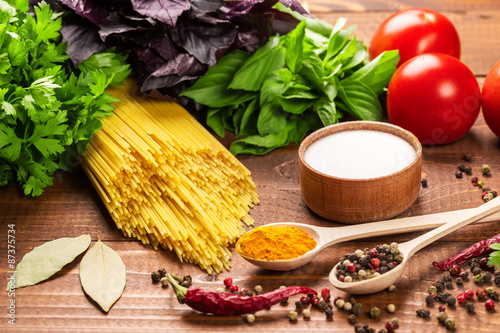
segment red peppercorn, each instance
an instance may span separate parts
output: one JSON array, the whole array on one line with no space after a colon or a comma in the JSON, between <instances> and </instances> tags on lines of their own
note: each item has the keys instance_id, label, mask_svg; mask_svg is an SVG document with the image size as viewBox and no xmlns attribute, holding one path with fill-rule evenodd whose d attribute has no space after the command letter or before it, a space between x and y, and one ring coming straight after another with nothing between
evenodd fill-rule
<instances>
[{"instance_id":1,"label":"red peppercorn","mask_svg":"<svg viewBox=\"0 0 500 333\"><path fill-rule=\"evenodd\" d=\"M392 262L394 266L394 268L398 266L398 262L394 261Z\"/></svg>"},{"instance_id":2,"label":"red peppercorn","mask_svg":"<svg viewBox=\"0 0 500 333\"><path fill-rule=\"evenodd\" d=\"M485 302L485 308L488 310L494 310L495 306L495 302L492 300L490 299Z\"/></svg>"},{"instance_id":3,"label":"red peppercorn","mask_svg":"<svg viewBox=\"0 0 500 333\"><path fill-rule=\"evenodd\" d=\"M378 258L378 252L376 248L372 248L369 253L370 253L370 257L373 258Z\"/></svg>"},{"instance_id":4,"label":"red peppercorn","mask_svg":"<svg viewBox=\"0 0 500 333\"><path fill-rule=\"evenodd\" d=\"M472 299L474 296L474 291L470 289L466 289L468 290L465 290L465 295L466 299Z\"/></svg>"},{"instance_id":5,"label":"red peppercorn","mask_svg":"<svg viewBox=\"0 0 500 333\"><path fill-rule=\"evenodd\" d=\"M439 312L445 312L446 308L446 306L442 305L440 305L439 308Z\"/></svg>"},{"instance_id":6,"label":"red peppercorn","mask_svg":"<svg viewBox=\"0 0 500 333\"><path fill-rule=\"evenodd\" d=\"M372 264L374 268L378 268L380 265L380 259L376 258L372 258L371 260L371 264Z\"/></svg>"},{"instance_id":7,"label":"red peppercorn","mask_svg":"<svg viewBox=\"0 0 500 333\"><path fill-rule=\"evenodd\" d=\"M456 264L454 264L449 270L450 275L453 276L459 276L461 272L462 271L460 266Z\"/></svg>"},{"instance_id":8,"label":"red peppercorn","mask_svg":"<svg viewBox=\"0 0 500 333\"><path fill-rule=\"evenodd\" d=\"M488 264L487 264L489 260L489 258L488 257L484 257L479 260L479 265L484 268L487 268L488 266Z\"/></svg>"},{"instance_id":9,"label":"red peppercorn","mask_svg":"<svg viewBox=\"0 0 500 333\"><path fill-rule=\"evenodd\" d=\"M392 332L396 330L396 324L394 322L390 321L388 321L385 326L385 327L388 332Z\"/></svg>"},{"instance_id":10,"label":"red peppercorn","mask_svg":"<svg viewBox=\"0 0 500 333\"><path fill-rule=\"evenodd\" d=\"M321 291L321 297L327 302L329 301L331 296L330 291L329 289L325 287Z\"/></svg>"},{"instance_id":11,"label":"red peppercorn","mask_svg":"<svg viewBox=\"0 0 500 333\"><path fill-rule=\"evenodd\" d=\"M239 289L237 285L232 284L229 289L231 292L237 292Z\"/></svg>"},{"instance_id":12,"label":"red peppercorn","mask_svg":"<svg viewBox=\"0 0 500 333\"><path fill-rule=\"evenodd\" d=\"M472 183L476 183L475 187L477 185L478 181L478 177L473 177L471 180Z\"/></svg>"},{"instance_id":13,"label":"red peppercorn","mask_svg":"<svg viewBox=\"0 0 500 333\"><path fill-rule=\"evenodd\" d=\"M465 292L462 292L458 294L456 298L459 303L462 303L466 301L467 299Z\"/></svg>"},{"instance_id":14,"label":"red peppercorn","mask_svg":"<svg viewBox=\"0 0 500 333\"><path fill-rule=\"evenodd\" d=\"M320 298L317 296L313 296L311 299L311 304L314 306L318 305L319 301L320 303Z\"/></svg>"},{"instance_id":15,"label":"red peppercorn","mask_svg":"<svg viewBox=\"0 0 500 333\"><path fill-rule=\"evenodd\" d=\"M305 305L306 305L310 304L311 300L308 296L303 296L300 298L300 302Z\"/></svg>"},{"instance_id":16,"label":"red peppercorn","mask_svg":"<svg viewBox=\"0 0 500 333\"><path fill-rule=\"evenodd\" d=\"M239 291L239 294L242 295L246 295L246 292L249 291L245 288L241 288Z\"/></svg>"},{"instance_id":17,"label":"red peppercorn","mask_svg":"<svg viewBox=\"0 0 500 333\"><path fill-rule=\"evenodd\" d=\"M356 268L354 264L355 263L349 263L347 266L347 270L352 273L356 272Z\"/></svg>"},{"instance_id":18,"label":"red peppercorn","mask_svg":"<svg viewBox=\"0 0 500 333\"><path fill-rule=\"evenodd\" d=\"M476 291L476 297L480 300L486 299L488 294L486 293L488 292L484 289L479 289L477 290Z\"/></svg>"},{"instance_id":19,"label":"red peppercorn","mask_svg":"<svg viewBox=\"0 0 500 333\"><path fill-rule=\"evenodd\" d=\"M230 287L233 283L233 281L231 277L226 277L228 278L225 278L223 282L226 287Z\"/></svg>"},{"instance_id":20,"label":"red peppercorn","mask_svg":"<svg viewBox=\"0 0 500 333\"><path fill-rule=\"evenodd\" d=\"M345 276L344 275L340 275L338 278L338 279L340 282L344 282L345 278Z\"/></svg>"}]
</instances>

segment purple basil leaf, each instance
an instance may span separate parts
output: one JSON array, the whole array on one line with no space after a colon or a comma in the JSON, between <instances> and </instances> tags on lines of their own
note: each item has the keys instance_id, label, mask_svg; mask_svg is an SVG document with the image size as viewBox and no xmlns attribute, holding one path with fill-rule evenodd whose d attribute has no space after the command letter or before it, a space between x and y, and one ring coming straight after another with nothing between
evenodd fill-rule
<instances>
[{"instance_id":1,"label":"purple basil leaf","mask_svg":"<svg viewBox=\"0 0 500 333\"><path fill-rule=\"evenodd\" d=\"M271 35L279 34L284 35L291 31L291 30L295 29L299 22L299 20L287 13L282 12L273 8L272 10L273 14L272 30Z\"/></svg>"},{"instance_id":2,"label":"purple basil leaf","mask_svg":"<svg viewBox=\"0 0 500 333\"><path fill-rule=\"evenodd\" d=\"M99 34L102 40L105 41L108 36L114 34L120 34L131 31L144 31L150 29L150 27L146 27L138 26L136 22L132 21L132 22L125 19L116 12L112 12L106 19L102 21L100 25Z\"/></svg>"},{"instance_id":3,"label":"purple basil leaf","mask_svg":"<svg viewBox=\"0 0 500 333\"><path fill-rule=\"evenodd\" d=\"M224 13L222 17L232 19L239 18L244 16L251 12L258 13L265 13L269 12L272 8L278 1L278 0L247 0L243 1L238 1L238 2L228 1L227 5L231 9L223 8ZM279 1L285 6L305 16L312 17L296 0L279 0Z\"/></svg>"},{"instance_id":4,"label":"purple basil leaf","mask_svg":"<svg viewBox=\"0 0 500 333\"><path fill-rule=\"evenodd\" d=\"M138 48L134 48L135 56L136 54L138 60L142 62L148 69L149 71L153 71L159 68L165 64L166 60L159 55L156 51L150 48L144 47L136 47Z\"/></svg>"},{"instance_id":5,"label":"purple basil leaf","mask_svg":"<svg viewBox=\"0 0 500 333\"><path fill-rule=\"evenodd\" d=\"M106 8L105 2L97 0L59 0L59 2L73 10L74 12L82 17L86 18L95 24L99 24L103 20L109 15L109 10L107 6Z\"/></svg>"},{"instance_id":6,"label":"purple basil leaf","mask_svg":"<svg viewBox=\"0 0 500 333\"><path fill-rule=\"evenodd\" d=\"M82 19L75 17L74 19L65 21L61 29L61 33L63 37L63 41L67 42L67 53L71 59L75 66L77 66L93 54L101 52L108 49L99 37L96 30L91 26L85 23Z\"/></svg>"},{"instance_id":7,"label":"purple basil leaf","mask_svg":"<svg viewBox=\"0 0 500 333\"><path fill-rule=\"evenodd\" d=\"M165 76L157 77L151 75L145 79L143 84L139 90L144 91L158 90L166 88L174 88L179 84L185 81L193 81L199 78L199 76L189 76L185 75L183 76L179 76L174 74ZM178 93L180 93L180 89L176 94L170 96L177 96Z\"/></svg>"},{"instance_id":8,"label":"purple basil leaf","mask_svg":"<svg viewBox=\"0 0 500 333\"><path fill-rule=\"evenodd\" d=\"M190 54L196 58L202 63L214 66L222 55L230 48L236 37L237 29L229 24L220 24L215 26L200 24L195 25L180 20L175 28L171 29L171 35L173 42L177 45L182 47Z\"/></svg>"},{"instance_id":9,"label":"purple basil leaf","mask_svg":"<svg viewBox=\"0 0 500 333\"><path fill-rule=\"evenodd\" d=\"M302 6L297 0L279 0L283 5L300 14L307 17L312 17Z\"/></svg>"},{"instance_id":10,"label":"purple basil leaf","mask_svg":"<svg viewBox=\"0 0 500 333\"><path fill-rule=\"evenodd\" d=\"M134 10L143 15L167 24L171 26L175 26L178 18L182 13L190 8L190 4L189 0L131 0Z\"/></svg>"},{"instance_id":11,"label":"purple basil leaf","mask_svg":"<svg viewBox=\"0 0 500 333\"><path fill-rule=\"evenodd\" d=\"M188 13L188 17L195 20L215 25L221 23L227 23L230 22L226 19L222 19L219 17L218 10L223 4L223 0L191 0L191 8Z\"/></svg>"},{"instance_id":12,"label":"purple basil leaf","mask_svg":"<svg viewBox=\"0 0 500 333\"><path fill-rule=\"evenodd\" d=\"M184 53L183 54L179 54L176 58L169 61L150 75L152 76L159 77L167 75L176 74L181 76L186 75L190 75L197 74L202 70L206 69L206 66L202 64L193 57L188 54Z\"/></svg>"}]
</instances>

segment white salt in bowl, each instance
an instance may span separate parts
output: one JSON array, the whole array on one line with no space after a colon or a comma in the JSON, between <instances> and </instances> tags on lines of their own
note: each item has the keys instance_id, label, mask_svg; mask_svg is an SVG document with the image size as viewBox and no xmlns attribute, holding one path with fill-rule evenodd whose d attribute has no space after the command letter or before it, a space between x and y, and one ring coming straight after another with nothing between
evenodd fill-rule
<instances>
[{"instance_id":1,"label":"white salt in bowl","mask_svg":"<svg viewBox=\"0 0 500 333\"><path fill-rule=\"evenodd\" d=\"M361 121L352 121L329 126L316 131L305 138L299 148L299 177L301 194L305 203L312 211L329 220L352 224L389 219L402 213L414 203L420 193L421 179L422 146L419 141L412 133L397 126L383 122Z\"/></svg>"}]
</instances>

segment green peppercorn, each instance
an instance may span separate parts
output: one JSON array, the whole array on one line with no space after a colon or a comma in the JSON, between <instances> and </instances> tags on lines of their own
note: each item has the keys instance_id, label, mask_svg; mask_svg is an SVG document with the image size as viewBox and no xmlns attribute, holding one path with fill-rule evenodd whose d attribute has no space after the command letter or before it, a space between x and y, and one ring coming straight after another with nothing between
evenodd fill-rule
<instances>
[{"instance_id":1,"label":"green peppercorn","mask_svg":"<svg viewBox=\"0 0 500 333\"><path fill-rule=\"evenodd\" d=\"M358 316L362 314L362 304L358 303L354 303L353 307L352 305L351 313L355 315L356 316Z\"/></svg>"},{"instance_id":2,"label":"green peppercorn","mask_svg":"<svg viewBox=\"0 0 500 333\"><path fill-rule=\"evenodd\" d=\"M399 321L397 317L394 317L390 320L393 324L394 322L394 324L396 327L397 329L399 326Z\"/></svg>"},{"instance_id":3,"label":"green peppercorn","mask_svg":"<svg viewBox=\"0 0 500 333\"><path fill-rule=\"evenodd\" d=\"M403 255L399 254L395 256L394 257L394 261L396 261L399 265L403 260Z\"/></svg>"},{"instance_id":4,"label":"green peppercorn","mask_svg":"<svg viewBox=\"0 0 500 333\"><path fill-rule=\"evenodd\" d=\"M452 318L447 318L444 323L445 327L450 330L453 330L454 329L456 324L454 319Z\"/></svg>"},{"instance_id":5,"label":"green peppercorn","mask_svg":"<svg viewBox=\"0 0 500 333\"><path fill-rule=\"evenodd\" d=\"M248 314L245 318L245 320L249 323L253 323L255 320L255 316L252 314Z\"/></svg>"},{"instance_id":6,"label":"green peppercorn","mask_svg":"<svg viewBox=\"0 0 500 333\"><path fill-rule=\"evenodd\" d=\"M387 291L391 293L395 291L396 290L396 286L394 285L390 285L387 289Z\"/></svg>"},{"instance_id":7,"label":"green peppercorn","mask_svg":"<svg viewBox=\"0 0 500 333\"><path fill-rule=\"evenodd\" d=\"M484 185L484 181L480 180L477 182L479 188L482 188Z\"/></svg>"},{"instance_id":8,"label":"green peppercorn","mask_svg":"<svg viewBox=\"0 0 500 333\"><path fill-rule=\"evenodd\" d=\"M489 165L487 164L485 164L481 166L481 172L485 175L490 175L491 171L491 169Z\"/></svg>"},{"instance_id":9,"label":"green peppercorn","mask_svg":"<svg viewBox=\"0 0 500 333\"><path fill-rule=\"evenodd\" d=\"M447 316L446 312L442 311L443 312L439 312L437 316L437 320L441 323L444 323L446 321L447 317Z\"/></svg>"},{"instance_id":10,"label":"green peppercorn","mask_svg":"<svg viewBox=\"0 0 500 333\"><path fill-rule=\"evenodd\" d=\"M483 281L483 276L480 272L479 274L473 276L475 277L473 278L475 283L477 284L481 284Z\"/></svg>"},{"instance_id":11,"label":"green peppercorn","mask_svg":"<svg viewBox=\"0 0 500 333\"><path fill-rule=\"evenodd\" d=\"M396 309L394 304L388 304L387 307L387 311L390 313L394 313Z\"/></svg>"},{"instance_id":12,"label":"green peppercorn","mask_svg":"<svg viewBox=\"0 0 500 333\"><path fill-rule=\"evenodd\" d=\"M434 285L430 286L428 289L428 293L432 295L435 295L433 294L437 293L437 287Z\"/></svg>"},{"instance_id":13,"label":"green peppercorn","mask_svg":"<svg viewBox=\"0 0 500 333\"><path fill-rule=\"evenodd\" d=\"M484 194L482 198L484 202L487 202L493 199L494 199L494 195L490 192L486 193L485 196Z\"/></svg>"},{"instance_id":14,"label":"green peppercorn","mask_svg":"<svg viewBox=\"0 0 500 333\"><path fill-rule=\"evenodd\" d=\"M298 315L296 311L290 311L288 315L289 320L294 321L296 320Z\"/></svg>"},{"instance_id":15,"label":"green peppercorn","mask_svg":"<svg viewBox=\"0 0 500 333\"><path fill-rule=\"evenodd\" d=\"M375 319L379 318L381 312L379 308L377 307L373 307L369 310L369 314L370 318Z\"/></svg>"}]
</instances>

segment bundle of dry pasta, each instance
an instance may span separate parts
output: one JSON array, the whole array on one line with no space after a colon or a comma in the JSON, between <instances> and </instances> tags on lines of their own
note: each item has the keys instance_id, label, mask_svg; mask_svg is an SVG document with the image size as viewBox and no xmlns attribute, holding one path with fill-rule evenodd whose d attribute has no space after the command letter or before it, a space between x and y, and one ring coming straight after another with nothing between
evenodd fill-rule
<instances>
[{"instance_id":1,"label":"bundle of dry pasta","mask_svg":"<svg viewBox=\"0 0 500 333\"><path fill-rule=\"evenodd\" d=\"M127 87L114 87L107 92L123 101L115 105L114 115L102 120L102 129L95 133L84 154L82 165L119 229L127 236L140 239L143 243L174 250L181 260L196 264L210 273L230 267L228 245L234 242L245 232L242 221L249 226L254 222L248 214L250 208L259 201L257 193L249 171L218 141L184 109L175 102L158 99L144 98L139 101L131 95L132 83L128 82Z\"/></svg>"}]
</instances>

